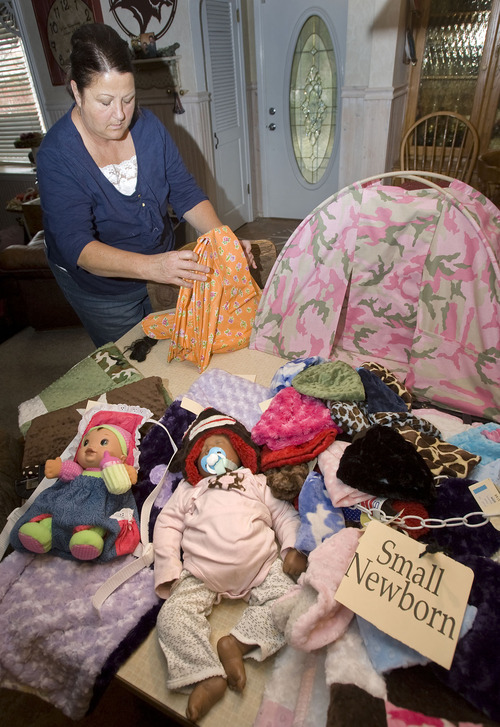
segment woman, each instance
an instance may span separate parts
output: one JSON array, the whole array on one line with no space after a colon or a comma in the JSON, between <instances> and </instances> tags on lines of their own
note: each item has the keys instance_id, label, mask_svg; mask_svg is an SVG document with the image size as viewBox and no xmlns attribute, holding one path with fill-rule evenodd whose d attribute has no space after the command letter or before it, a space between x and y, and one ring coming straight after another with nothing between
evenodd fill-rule
<instances>
[{"instance_id":1,"label":"woman","mask_svg":"<svg viewBox=\"0 0 500 727\"><path fill-rule=\"evenodd\" d=\"M201 234L222 224L211 204L187 170L171 137L163 125L149 110L137 109L132 59L127 43L111 28L103 24L85 24L73 34L67 88L74 101L72 107L48 132L36 157L48 260L57 281L97 347L117 339L152 311L146 287L148 281L193 287L193 281L204 281L209 268L198 263L195 252L174 250L175 239L168 209L170 204L178 218L185 220ZM242 241L245 252L252 264L249 242Z\"/></svg>"}]
</instances>

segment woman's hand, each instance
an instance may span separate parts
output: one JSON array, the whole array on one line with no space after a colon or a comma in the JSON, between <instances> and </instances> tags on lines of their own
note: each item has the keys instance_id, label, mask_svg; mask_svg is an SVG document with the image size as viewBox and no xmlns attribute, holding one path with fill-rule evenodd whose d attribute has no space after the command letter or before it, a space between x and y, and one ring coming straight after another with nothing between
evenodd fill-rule
<instances>
[{"instance_id":1,"label":"woman's hand","mask_svg":"<svg viewBox=\"0 0 500 727\"><path fill-rule=\"evenodd\" d=\"M258 269L251 249L251 241L244 239L240 239L240 243L242 247L249 266L251 268Z\"/></svg>"},{"instance_id":2,"label":"woman's hand","mask_svg":"<svg viewBox=\"0 0 500 727\"><path fill-rule=\"evenodd\" d=\"M208 200L204 200L193 208L184 214L184 219L201 234L204 234L212 229L220 227L224 225L218 217L212 205ZM250 268L257 268L251 249L251 244L249 240L239 240L242 247Z\"/></svg>"},{"instance_id":3,"label":"woman's hand","mask_svg":"<svg viewBox=\"0 0 500 727\"><path fill-rule=\"evenodd\" d=\"M192 288L194 281L199 281L203 282L207 280L207 276L211 271L210 267L198 263L198 254L191 250L176 250L171 252L161 253L150 257L151 269L147 279L154 282L172 284L189 288Z\"/></svg>"}]
</instances>

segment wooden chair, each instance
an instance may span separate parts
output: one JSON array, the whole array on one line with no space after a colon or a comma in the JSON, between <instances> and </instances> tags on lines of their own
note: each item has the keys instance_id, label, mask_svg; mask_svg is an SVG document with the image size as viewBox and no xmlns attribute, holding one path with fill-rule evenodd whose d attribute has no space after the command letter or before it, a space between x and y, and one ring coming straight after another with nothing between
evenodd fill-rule
<instances>
[{"instance_id":1,"label":"wooden chair","mask_svg":"<svg viewBox=\"0 0 500 727\"><path fill-rule=\"evenodd\" d=\"M429 114L417 120L405 133L402 140L400 154L401 170L430 171L446 175L461 180L469 184L477 161L479 146L479 138L476 130L469 120L457 113L442 111Z\"/></svg>"}]
</instances>

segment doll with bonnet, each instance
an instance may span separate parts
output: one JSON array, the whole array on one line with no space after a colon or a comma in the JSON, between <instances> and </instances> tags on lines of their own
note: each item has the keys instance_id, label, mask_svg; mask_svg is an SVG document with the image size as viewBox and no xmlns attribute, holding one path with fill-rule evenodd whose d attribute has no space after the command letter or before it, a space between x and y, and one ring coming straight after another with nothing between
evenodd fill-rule
<instances>
[{"instance_id":1,"label":"doll with bonnet","mask_svg":"<svg viewBox=\"0 0 500 727\"><path fill-rule=\"evenodd\" d=\"M244 657L262 661L285 644L284 636L274 625L271 609L272 603L295 585L294 579L307 568L307 559L294 548L300 522L298 514L290 503L274 497L263 474L259 474L260 451L243 425L231 417L208 407L192 423L170 465L172 471L182 471L183 478L156 520L153 538L155 553L155 591L165 601L158 617L157 625L160 645L167 659L168 673L167 688L190 692L186 715L193 721L200 719L222 698L227 687L242 692L246 682ZM249 603L242 617L229 634L218 640L216 653L209 642L210 628L207 618L213 607L224 598L245 600Z\"/></svg>"},{"instance_id":2,"label":"doll with bonnet","mask_svg":"<svg viewBox=\"0 0 500 727\"><path fill-rule=\"evenodd\" d=\"M94 414L91 410L81 421L74 458L46 460L45 474L48 479L56 478L56 482L43 490L18 520L10 535L10 543L14 549L40 554L48 553L67 559L101 562L133 552L140 541L137 506L130 487L137 482L137 470L135 466L135 432L144 419L137 413L121 411L98 410Z\"/></svg>"}]
</instances>

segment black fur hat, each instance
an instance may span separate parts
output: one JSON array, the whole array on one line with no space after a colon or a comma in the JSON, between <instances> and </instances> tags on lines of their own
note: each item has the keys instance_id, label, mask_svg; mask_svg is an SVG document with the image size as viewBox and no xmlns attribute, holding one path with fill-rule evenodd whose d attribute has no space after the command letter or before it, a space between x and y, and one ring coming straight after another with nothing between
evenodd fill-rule
<instances>
[{"instance_id":1,"label":"black fur hat","mask_svg":"<svg viewBox=\"0 0 500 727\"><path fill-rule=\"evenodd\" d=\"M429 505L435 498L436 494L433 476L425 461L413 445L409 442L396 430L386 426L376 425L361 432L346 449L340 460L337 475L345 484L374 496L382 496Z\"/></svg>"}]
</instances>

